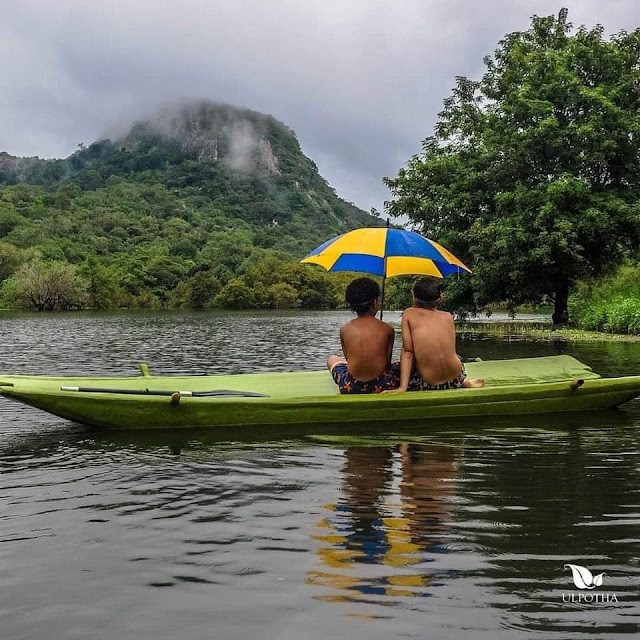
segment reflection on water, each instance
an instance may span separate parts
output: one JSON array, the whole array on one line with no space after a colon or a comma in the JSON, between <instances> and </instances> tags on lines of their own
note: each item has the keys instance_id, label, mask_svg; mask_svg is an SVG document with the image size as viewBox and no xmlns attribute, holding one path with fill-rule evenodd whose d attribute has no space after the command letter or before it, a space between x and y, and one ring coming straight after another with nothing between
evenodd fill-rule
<instances>
[{"instance_id":1,"label":"reflection on water","mask_svg":"<svg viewBox=\"0 0 640 640\"><path fill-rule=\"evenodd\" d=\"M359 598L370 599L376 596L429 596L428 587L433 585L434 575L429 572L406 571L408 567L425 564L425 555L444 543L449 524L451 499L455 491L456 461L460 453L456 446L433 446L403 443L395 447L373 448L351 447L345 450L343 497L337 503L325 505L330 514L316 524L322 532L313 538L326 544L316 551L327 570L310 572L308 582L335 590L316 598L331 601L347 601ZM370 565L379 565L374 573Z\"/></svg>"},{"instance_id":2,"label":"reflection on water","mask_svg":"<svg viewBox=\"0 0 640 640\"><path fill-rule=\"evenodd\" d=\"M543 637L581 637L592 632L598 637L614 637L640 630L640 564L637 529L640 519L640 440L636 432L617 428L618 418L601 414L599 425L611 428L607 431L585 425L569 432L502 425L507 431L487 428L472 439L438 430L434 437L449 444L403 443L380 447L350 447L343 450L342 483L336 503L328 503L312 537L318 542L316 567L307 574L307 582L320 592L313 598L340 606L342 615L361 618L395 615L393 610L434 614L445 637L498 637L501 630L543 633ZM577 591L565 566L569 561L606 574L604 593L616 593L616 602L593 607L563 602L562 595Z\"/></svg>"},{"instance_id":3,"label":"reflection on water","mask_svg":"<svg viewBox=\"0 0 640 640\"><path fill-rule=\"evenodd\" d=\"M86 429L0 398L0 634L2 640L75 638L179 640L269 638L350 639L437 638L464 640L620 638L638 634L640 617L640 402L630 403L621 411L440 421L414 425L293 427L287 429L197 430L151 433L104 432ZM0 316L4 347L0 354L0 371L50 373L132 373L140 360L148 360L155 371L225 371L318 368L338 341L337 327L349 314L143 314ZM483 337L459 342L462 355L488 359L570 352L606 375L640 372L640 345L505 341ZM565 563L579 564L605 576L601 592L617 593L618 604L563 603L562 594L576 590Z\"/></svg>"}]
</instances>

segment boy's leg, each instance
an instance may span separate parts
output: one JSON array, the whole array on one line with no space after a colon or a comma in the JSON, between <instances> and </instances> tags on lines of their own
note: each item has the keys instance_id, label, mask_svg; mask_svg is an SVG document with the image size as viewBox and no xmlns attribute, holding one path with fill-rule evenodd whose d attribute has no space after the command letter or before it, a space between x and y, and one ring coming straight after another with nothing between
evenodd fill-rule
<instances>
[{"instance_id":1,"label":"boy's leg","mask_svg":"<svg viewBox=\"0 0 640 640\"><path fill-rule=\"evenodd\" d=\"M460 374L458 378L458 384L455 384L454 387L460 388L480 388L484 387L485 383L484 379L468 379L467 377L466 368L462 359L460 355L457 354L460 360L462 369Z\"/></svg>"},{"instance_id":2,"label":"boy's leg","mask_svg":"<svg viewBox=\"0 0 640 640\"><path fill-rule=\"evenodd\" d=\"M346 363L346 360L342 357L334 355L333 355L328 358L327 363L327 369L332 370L335 365L339 363Z\"/></svg>"},{"instance_id":3,"label":"boy's leg","mask_svg":"<svg viewBox=\"0 0 640 640\"><path fill-rule=\"evenodd\" d=\"M355 381L349 373L347 367L347 361L343 358L335 355L329 357L327 361L327 366L335 383L338 387L340 394L355 393L361 393L356 388Z\"/></svg>"},{"instance_id":4,"label":"boy's leg","mask_svg":"<svg viewBox=\"0 0 640 640\"><path fill-rule=\"evenodd\" d=\"M464 388L481 388L485 386L485 379L465 379L461 386Z\"/></svg>"}]
</instances>

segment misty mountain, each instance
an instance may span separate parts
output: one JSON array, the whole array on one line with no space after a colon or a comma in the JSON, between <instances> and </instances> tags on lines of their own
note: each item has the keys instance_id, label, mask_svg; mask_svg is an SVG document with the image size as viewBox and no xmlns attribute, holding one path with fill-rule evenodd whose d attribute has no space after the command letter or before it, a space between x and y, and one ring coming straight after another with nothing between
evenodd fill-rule
<instances>
[{"instance_id":1,"label":"misty mountain","mask_svg":"<svg viewBox=\"0 0 640 640\"><path fill-rule=\"evenodd\" d=\"M0 306L34 306L18 293L57 274L75 270L87 295L76 297L66 306L121 307L193 306L270 307L292 306L315 307L334 306L340 302L339 281L297 262L305 253L328 238L356 227L378 225L381 221L339 198L318 172L316 165L303 154L294 132L273 117L227 105L201 101L164 109L151 118L122 128L87 146L80 144L77 151L65 159L19 158L0 152Z\"/></svg>"},{"instance_id":2,"label":"misty mountain","mask_svg":"<svg viewBox=\"0 0 640 640\"><path fill-rule=\"evenodd\" d=\"M208 210L211 214L208 221L217 220L212 227L220 230L242 228L256 232L256 245L278 247L300 255L328 237L352 228L380 223L377 219L341 199L320 175L314 162L304 155L294 132L275 118L246 109L209 102L197 102L161 110L153 118L135 123L124 130L86 146L82 143L76 152L65 159L18 158L0 152L0 185L23 183L42 187L45 192L53 193L66 185L77 185L81 191L105 195L122 180L132 184L165 187L170 199L181 201L178 210ZM185 213L182 217L197 225L198 221Z\"/></svg>"}]
</instances>

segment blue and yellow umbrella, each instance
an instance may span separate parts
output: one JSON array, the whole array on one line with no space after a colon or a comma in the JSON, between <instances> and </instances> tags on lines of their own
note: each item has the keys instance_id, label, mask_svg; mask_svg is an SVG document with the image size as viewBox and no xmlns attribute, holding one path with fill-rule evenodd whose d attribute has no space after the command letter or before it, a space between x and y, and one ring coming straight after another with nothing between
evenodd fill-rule
<instances>
[{"instance_id":1,"label":"blue and yellow umbrella","mask_svg":"<svg viewBox=\"0 0 640 640\"><path fill-rule=\"evenodd\" d=\"M361 272L383 277L383 299L384 297L384 280L388 277L403 275L422 275L440 278L456 273L472 272L462 262L446 249L437 243L411 231L381 227L379 228L360 228L330 239L309 253L301 262L320 265L328 271L346 271Z\"/></svg>"}]
</instances>

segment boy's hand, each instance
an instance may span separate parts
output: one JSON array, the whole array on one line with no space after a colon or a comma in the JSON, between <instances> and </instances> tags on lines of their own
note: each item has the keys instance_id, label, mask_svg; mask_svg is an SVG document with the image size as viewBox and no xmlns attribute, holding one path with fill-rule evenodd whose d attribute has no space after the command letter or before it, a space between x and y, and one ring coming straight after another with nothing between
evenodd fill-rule
<instances>
[{"instance_id":1,"label":"boy's hand","mask_svg":"<svg viewBox=\"0 0 640 640\"><path fill-rule=\"evenodd\" d=\"M396 389L386 390L381 393L385 394L394 394L407 392L407 388L406 387L404 388L400 387Z\"/></svg>"}]
</instances>

